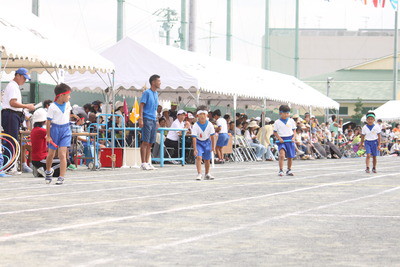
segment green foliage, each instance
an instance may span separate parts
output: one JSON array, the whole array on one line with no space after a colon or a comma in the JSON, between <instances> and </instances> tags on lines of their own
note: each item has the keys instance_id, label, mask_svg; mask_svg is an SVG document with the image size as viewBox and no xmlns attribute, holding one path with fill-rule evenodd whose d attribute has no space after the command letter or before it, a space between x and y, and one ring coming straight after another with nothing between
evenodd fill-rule
<instances>
[{"instance_id":1,"label":"green foliage","mask_svg":"<svg viewBox=\"0 0 400 267\"><path fill-rule=\"evenodd\" d=\"M357 98L357 103L356 101L354 110L355 114L353 116L352 114L352 119L355 120L356 123L359 123L364 114L363 113L363 105L362 100L361 98Z\"/></svg>"}]
</instances>

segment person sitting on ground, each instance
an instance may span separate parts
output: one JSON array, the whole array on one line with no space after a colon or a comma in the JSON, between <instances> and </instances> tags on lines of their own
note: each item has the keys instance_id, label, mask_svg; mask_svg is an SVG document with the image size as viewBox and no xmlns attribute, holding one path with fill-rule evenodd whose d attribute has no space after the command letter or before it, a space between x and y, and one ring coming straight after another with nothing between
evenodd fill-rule
<instances>
[{"instance_id":1,"label":"person sitting on ground","mask_svg":"<svg viewBox=\"0 0 400 267\"><path fill-rule=\"evenodd\" d=\"M391 155L395 155L400 156L400 138L396 137L395 139L395 143L391 146L390 153Z\"/></svg>"},{"instance_id":2,"label":"person sitting on ground","mask_svg":"<svg viewBox=\"0 0 400 267\"><path fill-rule=\"evenodd\" d=\"M39 108L34 112L32 120L33 124L33 128L31 132L32 152L32 157L33 175L36 177L45 177L46 159L48 153L48 149L46 139L46 129L44 128L47 118L47 112L44 108ZM59 165L59 161L54 160L52 168L54 169L53 177L58 177L60 174Z\"/></svg>"}]
</instances>

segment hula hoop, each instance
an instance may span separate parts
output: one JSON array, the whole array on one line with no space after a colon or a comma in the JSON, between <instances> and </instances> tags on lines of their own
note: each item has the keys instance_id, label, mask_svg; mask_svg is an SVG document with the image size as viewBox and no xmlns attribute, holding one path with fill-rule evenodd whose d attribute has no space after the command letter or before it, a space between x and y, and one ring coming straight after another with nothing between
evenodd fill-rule
<instances>
[{"instance_id":1,"label":"hula hoop","mask_svg":"<svg viewBox=\"0 0 400 267\"><path fill-rule=\"evenodd\" d=\"M16 160L18 156L19 158L20 152L20 146L18 142L15 138L8 134L4 133L0 133L0 136L4 136L5 137L0 137L1 140L3 140L7 141L10 145L12 149L12 153L8 148L4 146L4 148L6 148L10 155L11 156L12 155L11 159L7 156L3 156L7 158L8 158L7 164L4 164L4 162L2 168L1 166L1 171L7 170L8 169L14 166L17 161ZM11 140L14 142L14 146L13 143L12 144L10 140ZM4 138L7 137L9 138Z\"/></svg>"}]
</instances>

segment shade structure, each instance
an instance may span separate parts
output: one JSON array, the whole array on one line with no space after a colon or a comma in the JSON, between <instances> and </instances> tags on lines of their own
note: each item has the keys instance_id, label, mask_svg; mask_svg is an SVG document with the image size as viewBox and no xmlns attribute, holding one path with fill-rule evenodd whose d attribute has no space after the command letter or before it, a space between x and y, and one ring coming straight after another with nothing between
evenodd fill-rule
<instances>
[{"instance_id":1,"label":"shade structure","mask_svg":"<svg viewBox=\"0 0 400 267\"><path fill-rule=\"evenodd\" d=\"M145 88L149 88L148 79L154 72L161 76L162 84L160 92L161 97L176 99L176 97L184 97L188 94L195 97L198 92L201 100L227 101L231 102L235 94L238 98L238 103L255 104L261 105L261 100L265 99L279 103L290 103L295 105L322 108L339 109L338 103L297 79L291 76L261 69L246 66L211 57L198 53L182 50L174 47L148 43L142 43L127 37L105 50L102 55L114 63L116 67L115 82L115 89L126 89L133 93L140 93ZM106 88L106 84L94 80L95 76L86 73L80 74L66 75L66 81L77 89L93 90Z\"/></svg>"},{"instance_id":2,"label":"shade structure","mask_svg":"<svg viewBox=\"0 0 400 267\"><path fill-rule=\"evenodd\" d=\"M400 100L392 100L387 102L373 111L376 115L376 119L380 119L383 121L400 121ZM362 121L365 121L365 115L362 119Z\"/></svg>"},{"instance_id":3,"label":"shade structure","mask_svg":"<svg viewBox=\"0 0 400 267\"><path fill-rule=\"evenodd\" d=\"M52 72L56 69L63 69L71 73L78 71L82 73L86 71L110 73L115 69L113 63L88 48L78 45L77 43L63 35L59 30L51 27L42 22L41 19L30 13L21 13L20 10L10 10L3 6L0 9L0 51L2 52L1 63L2 68L8 73L15 70L20 67L26 67L30 72L34 71L40 73L47 71Z\"/></svg>"}]
</instances>

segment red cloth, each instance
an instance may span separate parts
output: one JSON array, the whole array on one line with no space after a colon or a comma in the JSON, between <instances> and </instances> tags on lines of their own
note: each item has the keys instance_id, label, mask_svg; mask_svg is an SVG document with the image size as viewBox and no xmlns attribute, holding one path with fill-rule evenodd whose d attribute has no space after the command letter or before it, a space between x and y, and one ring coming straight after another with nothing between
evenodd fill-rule
<instances>
[{"instance_id":1,"label":"red cloth","mask_svg":"<svg viewBox=\"0 0 400 267\"><path fill-rule=\"evenodd\" d=\"M48 153L47 150L46 133L46 129L45 129L41 127L35 127L31 132L32 153L32 161L40 161L46 158Z\"/></svg>"}]
</instances>

